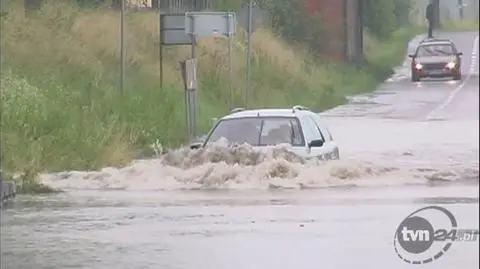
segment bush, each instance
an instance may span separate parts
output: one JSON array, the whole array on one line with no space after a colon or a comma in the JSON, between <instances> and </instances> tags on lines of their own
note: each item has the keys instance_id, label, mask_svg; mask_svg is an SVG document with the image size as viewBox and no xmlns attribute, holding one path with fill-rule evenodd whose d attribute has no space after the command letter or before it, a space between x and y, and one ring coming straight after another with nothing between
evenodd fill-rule
<instances>
[{"instance_id":1,"label":"bush","mask_svg":"<svg viewBox=\"0 0 480 269\"><path fill-rule=\"evenodd\" d=\"M409 26L411 25L410 18L410 13L412 9L412 0L396 0L394 1L395 5L394 13L396 18L397 26Z\"/></svg>"},{"instance_id":2,"label":"bush","mask_svg":"<svg viewBox=\"0 0 480 269\"><path fill-rule=\"evenodd\" d=\"M269 25L272 27L273 31L277 33L289 42L305 44L316 53L321 52L321 46L324 41L323 38L323 22L319 13L309 14L306 11L303 5L304 1L300 0L268 0L261 2L261 6L267 11L270 17L270 21Z\"/></svg>"},{"instance_id":3,"label":"bush","mask_svg":"<svg viewBox=\"0 0 480 269\"><path fill-rule=\"evenodd\" d=\"M395 0L365 0L364 15L364 26L370 30L373 34L381 38L386 38L396 28L397 24L395 13Z\"/></svg>"},{"instance_id":4,"label":"bush","mask_svg":"<svg viewBox=\"0 0 480 269\"><path fill-rule=\"evenodd\" d=\"M364 25L371 33L380 38L388 38L392 32L402 26L407 26L410 24L409 19L411 4L411 0L365 0L364 13Z\"/></svg>"}]
</instances>

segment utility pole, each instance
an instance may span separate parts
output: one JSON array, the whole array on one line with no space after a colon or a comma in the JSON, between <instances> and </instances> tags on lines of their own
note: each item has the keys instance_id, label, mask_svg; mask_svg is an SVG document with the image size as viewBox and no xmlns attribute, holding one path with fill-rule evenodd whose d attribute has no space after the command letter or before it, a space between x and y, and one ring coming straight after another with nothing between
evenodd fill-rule
<instances>
[{"instance_id":1,"label":"utility pole","mask_svg":"<svg viewBox=\"0 0 480 269\"><path fill-rule=\"evenodd\" d=\"M464 5L463 0L458 0L457 3L458 1L459 15L461 20L463 21L464 19Z\"/></svg>"},{"instance_id":2,"label":"utility pole","mask_svg":"<svg viewBox=\"0 0 480 269\"><path fill-rule=\"evenodd\" d=\"M2 126L3 122L3 109L4 105L3 102L3 98L0 98L0 111L0 198L3 198L3 185L3 135L2 130L3 130ZM4 34L3 21L3 7L4 1L0 0L0 80L2 80L3 75L4 49L4 44L3 39L4 41L3 32ZM0 86L0 96L4 95L3 94L3 90ZM4 201L0 201L1 204Z\"/></svg>"},{"instance_id":3,"label":"utility pole","mask_svg":"<svg viewBox=\"0 0 480 269\"><path fill-rule=\"evenodd\" d=\"M248 4L247 27L247 53L246 74L246 81L245 102L245 107L248 108L249 102L250 88L251 66L251 45L252 25L253 21L252 16L253 15L252 8L253 10L252 4L253 6L252 0L250 0Z\"/></svg>"},{"instance_id":4,"label":"utility pole","mask_svg":"<svg viewBox=\"0 0 480 269\"><path fill-rule=\"evenodd\" d=\"M121 7L120 28L120 94L123 95L124 89L124 85L125 65L125 31L124 27L125 13L125 0L121 0Z\"/></svg>"},{"instance_id":5,"label":"utility pole","mask_svg":"<svg viewBox=\"0 0 480 269\"><path fill-rule=\"evenodd\" d=\"M429 3L426 8L426 18L428 22L428 38L432 38L433 36L434 19L433 16L433 8L434 8L432 3Z\"/></svg>"},{"instance_id":6,"label":"utility pole","mask_svg":"<svg viewBox=\"0 0 480 269\"><path fill-rule=\"evenodd\" d=\"M229 74L229 78L230 82L229 89L229 106L230 112L234 107L234 81L233 60L233 41L234 35L232 29L231 30L232 25L229 24L228 41L228 54ZM228 14L229 18L233 15L229 12ZM230 22L230 18L228 21Z\"/></svg>"},{"instance_id":7,"label":"utility pole","mask_svg":"<svg viewBox=\"0 0 480 269\"><path fill-rule=\"evenodd\" d=\"M431 5L432 3L433 9L433 17L432 15L433 23L433 28L435 29L439 29L441 28L440 15L440 0L430 0Z\"/></svg>"}]
</instances>

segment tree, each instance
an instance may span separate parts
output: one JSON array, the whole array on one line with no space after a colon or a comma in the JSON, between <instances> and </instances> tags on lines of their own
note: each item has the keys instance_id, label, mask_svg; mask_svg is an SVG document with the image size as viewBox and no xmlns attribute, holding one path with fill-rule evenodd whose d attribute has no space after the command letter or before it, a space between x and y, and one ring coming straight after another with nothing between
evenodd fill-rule
<instances>
[{"instance_id":1,"label":"tree","mask_svg":"<svg viewBox=\"0 0 480 269\"><path fill-rule=\"evenodd\" d=\"M365 0L364 13L364 26L368 28L371 32L381 38L388 37L393 30L397 27L397 21L395 11L396 6L395 4L395 0Z\"/></svg>"}]
</instances>

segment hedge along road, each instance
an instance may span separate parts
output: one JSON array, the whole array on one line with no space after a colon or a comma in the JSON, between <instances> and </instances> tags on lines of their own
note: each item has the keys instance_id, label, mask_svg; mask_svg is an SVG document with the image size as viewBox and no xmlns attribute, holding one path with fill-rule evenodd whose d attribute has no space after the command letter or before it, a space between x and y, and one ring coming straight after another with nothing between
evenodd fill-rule
<instances>
[{"instance_id":1,"label":"hedge along road","mask_svg":"<svg viewBox=\"0 0 480 269\"><path fill-rule=\"evenodd\" d=\"M194 164L179 152L168 157L169 167L158 160L141 161L123 170L108 169L100 172L67 173L43 176L43 182L68 191L50 196L21 197L2 215L2 261L6 268L89 268L94 269L125 268L206 269L219 268L240 269L273 268L412 268L410 264L399 259L392 244L394 232L407 215L426 204L444 203L464 229L478 227L478 62L475 56L478 46L478 38L475 33L443 33L452 38L464 53L462 81L426 81L410 83L407 70L400 68L394 79L384 84L373 94L353 97L350 103L322 114L342 148L342 161L326 164L304 165L284 160L266 160L256 165L245 167L208 162L208 156ZM421 265L422 268L478 268L478 243L455 243L448 253L433 263ZM180 190L221 186L231 190ZM285 176L266 177L280 166ZM190 170L181 166L190 161ZM299 185L311 189L295 190ZM419 37L408 45L413 48ZM277 189L266 192L262 187ZM342 188L314 188L342 186Z\"/></svg>"}]
</instances>

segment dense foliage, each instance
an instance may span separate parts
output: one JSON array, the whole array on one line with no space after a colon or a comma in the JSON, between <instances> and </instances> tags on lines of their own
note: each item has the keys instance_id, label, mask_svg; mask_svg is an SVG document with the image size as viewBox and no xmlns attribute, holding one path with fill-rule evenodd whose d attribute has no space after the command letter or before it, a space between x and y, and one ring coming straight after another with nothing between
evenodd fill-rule
<instances>
[{"instance_id":1,"label":"dense foliage","mask_svg":"<svg viewBox=\"0 0 480 269\"><path fill-rule=\"evenodd\" d=\"M326 26L321 17L320 11L308 13L304 5L306 0L261 0L262 7L266 9L270 15L270 24L273 30L288 40L295 42L300 42L305 43L318 51L321 47L324 31ZM390 37L394 30L402 26L406 26L409 22L410 4L410 0L364 0L363 19L365 28L369 30L372 34L380 38L386 38Z\"/></svg>"},{"instance_id":2,"label":"dense foliage","mask_svg":"<svg viewBox=\"0 0 480 269\"><path fill-rule=\"evenodd\" d=\"M410 0L364 0L364 26L372 33L381 38L387 38L395 29L408 23L410 8Z\"/></svg>"},{"instance_id":3,"label":"dense foliage","mask_svg":"<svg viewBox=\"0 0 480 269\"><path fill-rule=\"evenodd\" d=\"M311 47L317 48L314 50L318 52L321 48L324 26L319 12L307 13L305 6L304 8L305 1L301 0L264 0L261 4L262 7L267 10L270 19L269 23L273 30L291 42L299 43L303 43Z\"/></svg>"}]
</instances>

